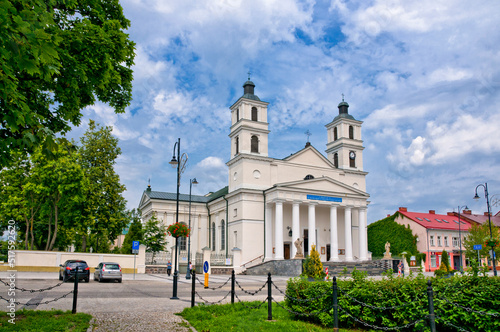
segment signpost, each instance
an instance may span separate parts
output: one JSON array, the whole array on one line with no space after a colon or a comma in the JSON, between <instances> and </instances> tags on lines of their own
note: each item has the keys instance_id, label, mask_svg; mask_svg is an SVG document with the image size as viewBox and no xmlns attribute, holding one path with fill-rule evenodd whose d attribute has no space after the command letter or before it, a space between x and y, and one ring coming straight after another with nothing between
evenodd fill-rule
<instances>
[{"instance_id":1,"label":"signpost","mask_svg":"<svg viewBox=\"0 0 500 332\"><path fill-rule=\"evenodd\" d=\"M208 288L209 270L209 265L208 261L205 261L203 265L204 277L204 288Z\"/></svg>"},{"instance_id":2,"label":"signpost","mask_svg":"<svg viewBox=\"0 0 500 332\"><path fill-rule=\"evenodd\" d=\"M480 244L475 244L477 245L473 245L473 250L477 250L478 260L478 266L481 266L480 259L480 255L479 253L481 249L482 251L482 245Z\"/></svg>"},{"instance_id":3,"label":"signpost","mask_svg":"<svg viewBox=\"0 0 500 332\"><path fill-rule=\"evenodd\" d=\"M134 255L134 272L133 279L135 280L136 261L136 255L139 251L140 242L138 241L133 241L132 244L132 252Z\"/></svg>"}]
</instances>

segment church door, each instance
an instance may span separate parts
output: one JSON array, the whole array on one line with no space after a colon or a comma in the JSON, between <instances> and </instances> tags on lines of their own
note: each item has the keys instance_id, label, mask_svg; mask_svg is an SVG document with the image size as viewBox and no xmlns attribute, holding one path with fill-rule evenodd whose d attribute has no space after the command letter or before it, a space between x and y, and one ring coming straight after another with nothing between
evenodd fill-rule
<instances>
[{"instance_id":1,"label":"church door","mask_svg":"<svg viewBox=\"0 0 500 332\"><path fill-rule=\"evenodd\" d=\"M304 229L304 236L303 234L304 240L303 242L304 246L304 255L305 257L309 254L308 249L309 251L308 238L308 229Z\"/></svg>"},{"instance_id":2,"label":"church door","mask_svg":"<svg viewBox=\"0 0 500 332\"><path fill-rule=\"evenodd\" d=\"M327 260L328 261L330 260L331 254L331 249L330 244L327 244L326 248Z\"/></svg>"},{"instance_id":3,"label":"church door","mask_svg":"<svg viewBox=\"0 0 500 332\"><path fill-rule=\"evenodd\" d=\"M289 243L285 243L284 246L284 259L288 260L289 258L290 260L290 245Z\"/></svg>"}]
</instances>

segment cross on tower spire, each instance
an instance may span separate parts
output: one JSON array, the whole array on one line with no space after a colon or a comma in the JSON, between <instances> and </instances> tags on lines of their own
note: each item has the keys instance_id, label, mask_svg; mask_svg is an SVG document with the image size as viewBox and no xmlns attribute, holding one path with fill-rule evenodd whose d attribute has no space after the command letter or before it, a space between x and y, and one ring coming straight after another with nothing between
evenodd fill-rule
<instances>
[{"instance_id":1,"label":"cross on tower spire","mask_svg":"<svg viewBox=\"0 0 500 332\"><path fill-rule=\"evenodd\" d=\"M307 141L309 144L309 137L312 135L310 131L308 130L304 133L307 137Z\"/></svg>"},{"instance_id":2,"label":"cross on tower spire","mask_svg":"<svg viewBox=\"0 0 500 332\"><path fill-rule=\"evenodd\" d=\"M247 74L248 74L248 81L250 81L250 77L251 73L249 70Z\"/></svg>"}]
</instances>

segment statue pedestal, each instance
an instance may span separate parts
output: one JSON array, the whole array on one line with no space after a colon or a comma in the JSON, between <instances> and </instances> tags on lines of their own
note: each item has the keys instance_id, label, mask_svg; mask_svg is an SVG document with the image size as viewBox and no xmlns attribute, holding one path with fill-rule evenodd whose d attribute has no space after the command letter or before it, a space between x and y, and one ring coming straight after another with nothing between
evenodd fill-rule
<instances>
[{"instance_id":1,"label":"statue pedestal","mask_svg":"<svg viewBox=\"0 0 500 332\"><path fill-rule=\"evenodd\" d=\"M388 252L384 253L383 261L384 260L392 259L392 254L389 252Z\"/></svg>"},{"instance_id":2,"label":"statue pedestal","mask_svg":"<svg viewBox=\"0 0 500 332\"><path fill-rule=\"evenodd\" d=\"M294 258L292 259L304 259L304 258L303 254L296 254Z\"/></svg>"}]
</instances>

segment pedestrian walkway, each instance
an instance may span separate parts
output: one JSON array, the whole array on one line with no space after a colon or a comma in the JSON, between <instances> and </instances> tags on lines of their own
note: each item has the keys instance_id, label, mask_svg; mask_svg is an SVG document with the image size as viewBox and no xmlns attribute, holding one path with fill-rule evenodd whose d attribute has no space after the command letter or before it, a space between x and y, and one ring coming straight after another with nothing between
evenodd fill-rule
<instances>
[{"instance_id":1,"label":"pedestrian walkway","mask_svg":"<svg viewBox=\"0 0 500 332\"><path fill-rule=\"evenodd\" d=\"M134 332L138 331L145 332L171 331L176 332L185 332L196 331L190 324L181 317L176 315L172 312L129 312L125 313L121 312L91 312L92 318L87 332Z\"/></svg>"}]
</instances>

